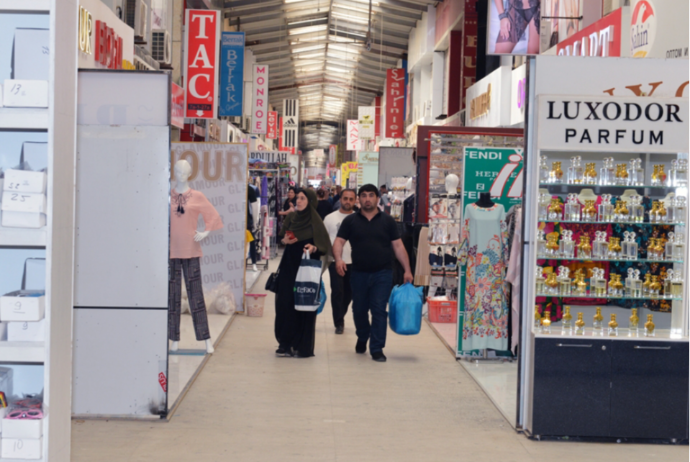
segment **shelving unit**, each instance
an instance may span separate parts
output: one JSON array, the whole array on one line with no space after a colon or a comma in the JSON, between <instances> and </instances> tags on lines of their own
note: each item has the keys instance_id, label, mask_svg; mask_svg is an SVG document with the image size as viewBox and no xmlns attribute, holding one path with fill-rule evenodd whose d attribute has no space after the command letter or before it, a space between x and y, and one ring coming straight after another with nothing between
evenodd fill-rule
<instances>
[{"instance_id":1,"label":"shelving unit","mask_svg":"<svg viewBox=\"0 0 690 462\"><path fill-rule=\"evenodd\" d=\"M0 130L48 130L50 122L50 114L49 109L13 108L2 107L0 110Z\"/></svg>"}]
</instances>

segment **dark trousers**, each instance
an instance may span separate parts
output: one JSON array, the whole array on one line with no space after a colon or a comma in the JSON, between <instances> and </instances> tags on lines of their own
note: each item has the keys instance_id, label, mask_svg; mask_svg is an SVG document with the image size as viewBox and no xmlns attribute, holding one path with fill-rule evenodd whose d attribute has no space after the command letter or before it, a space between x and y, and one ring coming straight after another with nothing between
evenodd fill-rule
<instances>
[{"instance_id":1,"label":"dark trousers","mask_svg":"<svg viewBox=\"0 0 690 462\"><path fill-rule=\"evenodd\" d=\"M392 289L392 270L388 269L370 273L351 270L351 282L353 298L353 313L357 336L360 341L366 341L370 339L369 349L371 353L381 352L385 346L387 330L387 320L388 314L386 308ZM371 324L368 318L371 311Z\"/></svg>"},{"instance_id":2,"label":"dark trousers","mask_svg":"<svg viewBox=\"0 0 690 462\"><path fill-rule=\"evenodd\" d=\"M203 293L199 257L188 259L169 259L169 289L168 312L168 336L170 340L179 341L180 337L181 293L182 271L184 271L184 278L197 341L210 339L210 334L205 303Z\"/></svg>"},{"instance_id":3,"label":"dark trousers","mask_svg":"<svg viewBox=\"0 0 690 462\"><path fill-rule=\"evenodd\" d=\"M252 264L256 264L258 258L257 251L257 246L256 248L257 243L256 238L254 238L256 239L249 243L249 251L250 257Z\"/></svg>"},{"instance_id":4,"label":"dark trousers","mask_svg":"<svg viewBox=\"0 0 690 462\"><path fill-rule=\"evenodd\" d=\"M334 262L329 265L329 271L331 287L331 302L334 325L335 327L344 326L344 318L347 313L349 305L352 300L352 289L350 280L351 272L351 264L347 266L347 270L343 278L337 273Z\"/></svg>"}]
</instances>

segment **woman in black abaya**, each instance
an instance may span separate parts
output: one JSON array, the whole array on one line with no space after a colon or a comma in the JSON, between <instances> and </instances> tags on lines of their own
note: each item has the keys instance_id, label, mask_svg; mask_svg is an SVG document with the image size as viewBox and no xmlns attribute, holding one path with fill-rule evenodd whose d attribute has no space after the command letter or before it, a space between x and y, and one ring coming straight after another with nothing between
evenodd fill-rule
<instances>
[{"instance_id":1,"label":"woman in black abaya","mask_svg":"<svg viewBox=\"0 0 690 462\"><path fill-rule=\"evenodd\" d=\"M295 311L294 286L302 257L308 250L311 259L319 259L331 252L331 241L317 210L317 198L314 190L297 190L295 211L287 216L279 235L286 247L279 266L275 302L276 315L275 324L275 335L280 347L276 351L277 356L284 357L294 356L301 357L310 357L314 355L316 312Z\"/></svg>"}]
</instances>

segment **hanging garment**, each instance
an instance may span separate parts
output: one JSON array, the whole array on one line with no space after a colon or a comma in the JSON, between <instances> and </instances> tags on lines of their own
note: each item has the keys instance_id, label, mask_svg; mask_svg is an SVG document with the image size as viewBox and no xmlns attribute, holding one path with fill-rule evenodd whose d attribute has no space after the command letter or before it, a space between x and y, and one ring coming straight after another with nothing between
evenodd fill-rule
<instances>
[{"instance_id":1,"label":"hanging garment","mask_svg":"<svg viewBox=\"0 0 690 462\"><path fill-rule=\"evenodd\" d=\"M463 331L463 350L487 349L507 350L508 346L507 342L508 332L507 328L508 312L504 284L504 277L508 257L506 244L507 232L504 207L500 204L495 204L489 208L483 208L470 203L465 209L459 260L460 265L467 265L466 274L465 313Z\"/></svg>"},{"instance_id":2,"label":"hanging garment","mask_svg":"<svg viewBox=\"0 0 690 462\"><path fill-rule=\"evenodd\" d=\"M169 288L168 311L168 338L173 341L180 341L181 290L182 272L184 270L184 278L196 337L198 341L210 339L210 332L208 324L206 307L204 299L200 266L200 258L174 258L169 260Z\"/></svg>"},{"instance_id":3,"label":"hanging garment","mask_svg":"<svg viewBox=\"0 0 690 462\"><path fill-rule=\"evenodd\" d=\"M268 178L264 175L261 180L261 206L268 205Z\"/></svg>"},{"instance_id":4,"label":"hanging garment","mask_svg":"<svg viewBox=\"0 0 690 462\"><path fill-rule=\"evenodd\" d=\"M205 231L213 231L223 228L222 219L214 207L200 191L189 189L183 194L179 194L173 189L171 193L170 208L170 259L180 258L185 259L203 256L200 244L194 240L197 229L199 214L203 217L205 224Z\"/></svg>"},{"instance_id":5,"label":"hanging garment","mask_svg":"<svg viewBox=\"0 0 690 462\"><path fill-rule=\"evenodd\" d=\"M511 344L510 349L515 355L519 340L519 322L520 302L521 280L521 262L523 241L522 236L522 207L515 206L513 225L514 233L511 243L509 263L506 277L506 281L511 283L512 287L511 298Z\"/></svg>"},{"instance_id":6,"label":"hanging garment","mask_svg":"<svg viewBox=\"0 0 690 462\"><path fill-rule=\"evenodd\" d=\"M277 187L276 189L277 178L275 177L270 179L268 182L268 201L267 203L269 212L269 216L273 217L277 215Z\"/></svg>"}]
</instances>

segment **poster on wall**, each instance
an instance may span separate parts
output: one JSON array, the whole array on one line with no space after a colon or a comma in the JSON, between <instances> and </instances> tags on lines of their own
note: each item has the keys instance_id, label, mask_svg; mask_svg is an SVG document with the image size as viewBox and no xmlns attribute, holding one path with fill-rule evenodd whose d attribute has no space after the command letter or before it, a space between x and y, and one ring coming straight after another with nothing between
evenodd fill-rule
<instances>
[{"instance_id":1,"label":"poster on wall","mask_svg":"<svg viewBox=\"0 0 690 462\"><path fill-rule=\"evenodd\" d=\"M538 55L540 50L540 21L542 0L529 0L530 8L524 8L522 0L484 0L489 3L487 25L487 54L506 55Z\"/></svg>"},{"instance_id":2,"label":"poster on wall","mask_svg":"<svg viewBox=\"0 0 690 462\"><path fill-rule=\"evenodd\" d=\"M220 60L221 64L220 79L220 99L219 116L242 116L243 100L244 53L245 37L244 32L222 32Z\"/></svg>"},{"instance_id":3,"label":"poster on wall","mask_svg":"<svg viewBox=\"0 0 690 462\"><path fill-rule=\"evenodd\" d=\"M201 244L203 255L201 262L202 281L204 292L220 287L232 291L237 307L243 307L245 255L245 239L247 204L247 163L248 153L246 144L184 142L172 143L171 156L171 166L181 159L187 160L193 169L189 181L190 187L203 193L219 213L224 225L222 229L211 233ZM174 184L174 170L171 168L171 180Z\"/></svg>"},{"instance_id":4,"label":"poster on wall","mask_svg":"<svg viewBox=\"0 0 690 462\"><path fill-rule=\"evenodd\" d=\"M379 152L360 151L358 154L358 181L360 185L368 184L372 184L378 187L379 161Z\"/></svg>"},{"instance_id":5,"label":"poster on wall","mask_svg":"<svg viewBox=\"0 0 690 462\"><path fill-rule=\"evenodd\" d=\"M502 205L507 213L513 206L522 202L523 192L523 150L519 148L496 148L464 147L463 178L463 195L460 209L463 213L466 205L476 202L481 192L491 192L491 198L494 202ZM476 356L481 354L480 350L463 350L465 310L466 279L465 266L460 266L458 308L457 356ZM505 322L507 327L508 313L505 313Z\"/></svg>"},{"instance_id":6,"label":"poster on wall","mask_svg":"<svg viewBox=\"0 0 690 462\"><path fill-rule=\"evenodd\" d=\"M220 30L220 11L202 10L193 10L187 9L185 13L185 25L184 47L186 51L184 64L185 118L216 119L218 102L217 85L217 72L219 56Z\"/></svg>"}]
</instances>

